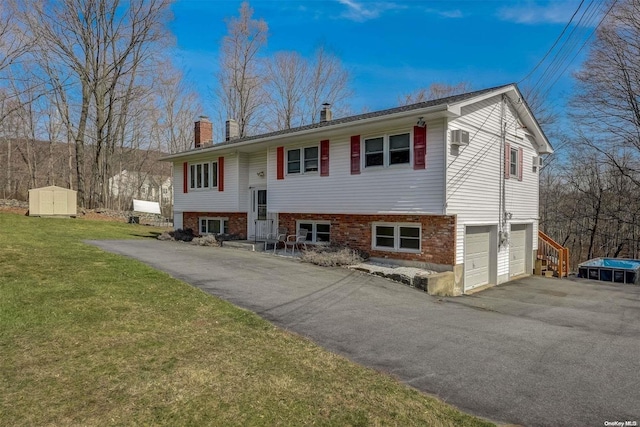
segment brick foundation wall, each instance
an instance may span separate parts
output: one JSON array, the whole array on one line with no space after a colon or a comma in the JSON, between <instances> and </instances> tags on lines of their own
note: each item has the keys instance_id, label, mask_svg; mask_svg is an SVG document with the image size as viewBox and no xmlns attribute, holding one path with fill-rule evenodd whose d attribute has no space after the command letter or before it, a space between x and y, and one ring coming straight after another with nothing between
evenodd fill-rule
<instances>
[{"instance_id":1,"label":"brick foundation wall","mask_svg":"<svg viewBox=\"0 0 640 427\"><path fill-rule=\"evenodd\" d=\"M456 216L430 215L351 215L339 214L279 213L279 226L287 228L292 235L296 227L296 221L327 221L331 222L330 238L331 242L341 244L368 252L373 257L400 259L411 261L418 261L446 265L455 265ZM417 223L421 225L421 253L412 253L372 250L372 226L374 222L403 223Z\"/></svg>"},{"instance_id":2,"label":"brick foundation wall","mask_svg":"<svg viewBox=\"0 0 640 427\"><path fill-rule=\"evenodd\" d=\"M196 235L198 235L199 229L198 219L201 217L217 217L228 218L228 226L230 234L238 234L241 239L245 239L247 231L247 213L243 212L183 212L183 229L191 228Z\"/></svg>"}]
</instances>

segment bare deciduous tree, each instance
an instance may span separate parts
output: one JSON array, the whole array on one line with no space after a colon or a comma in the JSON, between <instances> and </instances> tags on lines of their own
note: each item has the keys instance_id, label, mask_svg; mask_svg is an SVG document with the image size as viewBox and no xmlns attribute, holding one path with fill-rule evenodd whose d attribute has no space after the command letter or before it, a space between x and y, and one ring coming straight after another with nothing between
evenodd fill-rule
<instances>
[{"instance_id":1,"label":"bare deciduous tree","mask_svg":"<svg viewBox=\"0 0 640 427\"><path fill-rule=\"evenodd\" d=\"M16 18L16 4L12 1L5 1L0 4L0 72L10 66L28 52L34 41L24 31L20 25L20 21Z\"/></svg>"},{"instance_id":2,"label":"bare deciduous tree","mask_svg":"<svg viewBox=\"0 0 640 427\"><path fill-rule=\"evenodd\" d=\"M67 99L77 97L78 110L71 113L74 125L72 129L75 146L76 172L79 202L100 205L106 204L107 181L110 171L109 157L118 141L124 134L128 107L132 97L137 94L137 79L147 61L152 59L155 46L163 43L167 34L162 27L169 9L169 0L132 0L125 2L117 0L44 0L22 9L22 17L37 40L39 47L37 56L41 64L56 64L57 82L66 82L57 86L67 91ZM93 161L91 185L87 189L85 173L85 149L88 142L92 144ZM77 103L67 103L66 108ZM89 139L88 128L92 134Z\"/></svg>"},{"instance_id":3,"label":"bare deciduous tree","mask_svg":"<svg viewBox=\"0 0 640 427\"><path fill-rule=\"evenodd\" d=\"M640 186L633 172L640 170L640 2L636 0L620 0L615 3L597 31L596 38L591 47L587 59L584 63L581 71L576 74L578 93L574 100L573 105L580 128L595 136L587 140L595 142L590 148L598 152ZM622 165L617 160L626 158L625 154L633 154L633 160Z\"/></svg>"},{"instance_id":4,"label":"bare deciduous tree","mask_svg":"<svg viewBox=\"0 0 640 427\"><path fill-rule=\"evenodd\" d=\"M398 98L398 102L400 106L413 104L446 97L469 92L471 89L471 84L467 82L461 82L455 85L451 85L442 83L433 83L427 88L421 88L411 93L403 95Z\"/></svg>"},{"instance_id":5,"label":"bare deciduous tree","mask_svg":"<svg viewBox=\"0 0 640 427\"><path fill-rule=\"evenodd\" d=\"M267 88L270 98L269 108L274 117L274 122L271 130L287 129L301 125L303 118L303 101L308 92L308 62L296 52L279 52L266 62L266 75Z\"/></svg>"},{"instance_id":6,"label":"bare deciduous tree","mask_svg":"<svg viewBox=\"0 0 640 427\"><path fill-rule=\"evenodd\" d=\"M310 70L308 95L306 99L305 119L304 124L309 123L317 123L320 119L320 105L324 103L328 103L332 105L333 112L338 115L345 115L349 110L347 103L352 94L349 86L350 74L344 67L341 60L336 56L330 53L325 47L321 46L316 50Z\"/></svg>"},{"instance_id":7,"label":"bare deciduous tree","mask_svg":"<svg viewBox=\"0 0 640 427\"><path fill-rule=\"evenodd\" d=\"M170 63L166 62L162 64L157 73L155 90L156 94L156 110L152 116L156 119L154 129L154 138L161 142L160 150L172 153L186 150L192 147L194 136L193 120L202 110L200 100L196 92L185 83L180 72L174 70Z\"/></svg>"},{"instance_id":8,"label":"bare deciduous tree","mask_svg":"<svg viewBox=\"0 0 640 427\"><path fill-rule=\"evenodd\" d=\"M266 62L266 74L267 90L269 94L269 108L273 117L266 125L271 130L287 129L308 124L317 123L320 119L320 105L327 102L332 105L333 112L338 115L343 114L348 110L346 102L351 94L349 87L349 74L342 64L339 58L327 51L324 47L319 47L311 61L294 52L280 52Z\"/></svg>"},{"instance_id":9,"label":"bare deciduous tree","mask_svg":"<svg viewBox=\"0 0 640 427\"><path fill-rule=\"evenodd\" d=\"M266 98L264 88L264 74L260 69L259 51L266 45L268 34L268 26L264 20L253 19L253 10L247 2L243 2L239 10L239 16L230 19L227 24L228 34L223 38L220 59L220 70L217 75L218 84L217 97L228 118L232 118L238 121L240 138L246 136L261 125L258 115L264 109Z\"/></svg>"}]
</instances>

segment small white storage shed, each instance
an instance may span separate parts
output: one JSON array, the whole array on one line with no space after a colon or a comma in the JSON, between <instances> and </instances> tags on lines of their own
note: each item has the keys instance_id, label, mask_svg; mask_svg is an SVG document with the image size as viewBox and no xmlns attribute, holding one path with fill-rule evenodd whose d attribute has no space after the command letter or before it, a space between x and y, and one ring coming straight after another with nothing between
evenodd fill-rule
<instances>
[{"instance_id":1,"label":"small white storage shed","mask_svg":"<svg viewBox=\"0 0 640 427\"><path fill-rule=\"evenodd\" d=\"M75 217L77 214L77 193L76 191L56 186L48 186L29 190L29 216L71 216Z\"/></svg>"}]
</instances>

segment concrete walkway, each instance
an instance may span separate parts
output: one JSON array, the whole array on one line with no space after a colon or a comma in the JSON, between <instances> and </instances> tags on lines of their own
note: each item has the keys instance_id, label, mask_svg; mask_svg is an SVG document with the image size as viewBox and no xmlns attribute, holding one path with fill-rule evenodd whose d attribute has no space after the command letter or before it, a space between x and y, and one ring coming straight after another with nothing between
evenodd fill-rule
<instances>
[{"instance_id":1,"label":"concrete walkway","mask_svg":"<svg viewBox=\"0 0 640 427\"><path fill-rule=\"evenodd\" d=\"M534 426L603 426L606 421L640 421L640 287L536 278L528 278L473 295L456 298L437 298L400 284L352 270L323 268L265 254L222 248L199 247L173 242L132 240L89 242L108 251L132 257L212 294L255 312L279 326L310 338L322 346L359 363L390 374L418 389L433 394L467 412L500 422Z\"/></svg>"}]
</instances>

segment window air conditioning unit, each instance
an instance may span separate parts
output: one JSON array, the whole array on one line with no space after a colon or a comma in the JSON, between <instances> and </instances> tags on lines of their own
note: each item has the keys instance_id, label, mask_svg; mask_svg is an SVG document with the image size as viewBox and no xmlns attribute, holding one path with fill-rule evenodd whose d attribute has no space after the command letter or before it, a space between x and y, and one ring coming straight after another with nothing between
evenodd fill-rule
<instances>
[{"instance_id":1,"label":"window air conditioning unit","mask_svg":"<svg viewBox=\"0 0 640 427\"><path fill-rule=\"evenodd\" d=\"M451 143L452 145L461 146L465 146L469 144L469 133L468 131L460 130L451 130Z\"/></svg>"},{"instance_id":2,"label":"window air conditioning unit","mask_svg":"<svg viewBox=\"0 0 640 427\"><path fill-rule=\"evenodd\" d=\"M539 156L533 156L532 162L533 166L533 168L541 168L543 165L542 158Z\"/></svg>"}]
</instances>

